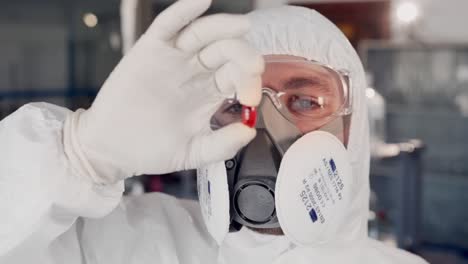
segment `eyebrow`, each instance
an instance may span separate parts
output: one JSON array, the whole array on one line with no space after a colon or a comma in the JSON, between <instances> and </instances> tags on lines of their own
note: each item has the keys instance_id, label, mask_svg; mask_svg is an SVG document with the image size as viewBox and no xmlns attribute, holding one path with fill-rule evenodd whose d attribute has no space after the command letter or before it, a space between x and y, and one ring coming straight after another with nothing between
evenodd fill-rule
<instances>
[{"instance_id":1,"label":"eyebrow","mask_svg":"<svg viewBox=\"0 0 468 264\"><path fill-rule=\"evenodd\" d=\"M322 81L320 78L312 77L291 77L293 78L289 78L285 83L284 82L283 89L287 90L288 89L297 89L302 88L308 86L314 86L320 90L326 92L330 92L330 88L328 87L327 83Z\"/></svg>"}]
</instances>

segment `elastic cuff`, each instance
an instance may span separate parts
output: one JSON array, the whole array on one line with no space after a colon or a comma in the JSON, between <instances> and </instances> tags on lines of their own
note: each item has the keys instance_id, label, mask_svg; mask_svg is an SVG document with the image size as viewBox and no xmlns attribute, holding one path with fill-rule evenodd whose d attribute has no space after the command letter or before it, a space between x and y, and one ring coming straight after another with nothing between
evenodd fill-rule
<instances>
[{"instance_id":1,"label":"elastic cuff","mask_svg":"<svg viewBox=\"0 0 468 264\"><path fill-rule=\"evenodd\" d=\"M99 177L96 171L91 164L85 155L77 136L77 131L80 115L86 110L82 109L78 109L77 111L70 114L67 117L64 124L63 132L64 147L65 153L71 163L72 167L77 170L79 174L88 177L95 183L101 185L106 185L106 182L103 181L101 177Z\"/></svg>"}]
</instances>

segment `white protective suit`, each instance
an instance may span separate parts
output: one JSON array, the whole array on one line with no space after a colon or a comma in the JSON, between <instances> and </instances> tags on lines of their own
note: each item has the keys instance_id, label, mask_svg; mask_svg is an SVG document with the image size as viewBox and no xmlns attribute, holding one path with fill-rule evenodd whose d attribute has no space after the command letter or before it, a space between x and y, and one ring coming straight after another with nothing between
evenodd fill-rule
<instances>
[{"instance_id":1,"label":"white protective suit","mask_svg":"<svg viewBox=\"0 0 468 264\"><path fill-rule=\"evenodd\" d=\"M354 93L354 110L351 123L349 149L352 159L353 177L351 206L346 214L347 224L342 226L342 237L330 244L312 248L299 248L291 244L285 236L260 235L245 228L238 233L230 233L221 246L217 245L206 231L198 203L178 200L169 196L155 193L138 197L125 198L119 204L122 189L114 186L98 186L85 179L81 179L70 167L64 153L62 138L63 122L69 110L46 104L31 104L23 107L0 123L0 207L2 213L0 228L0 264L36 263L103 264L154 263L374 263L425 263L422 259L400 250L386 247L380 243L367 238L367 223L369 196L369 155L368 132L364 94L365 82L363 69L356 53L341 32L332 24L316 12L300 7L283 7L275 9L256 11L251 14L253 29L247 40L264 54L287 54L313 59L337 68L350 69Z\"/></svg>"}]
</instances>

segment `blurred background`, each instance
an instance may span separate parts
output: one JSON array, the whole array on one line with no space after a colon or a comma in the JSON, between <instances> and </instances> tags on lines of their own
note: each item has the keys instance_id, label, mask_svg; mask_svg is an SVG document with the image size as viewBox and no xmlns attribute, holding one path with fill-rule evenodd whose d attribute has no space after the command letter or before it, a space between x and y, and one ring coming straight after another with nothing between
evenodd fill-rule
<instances>
[{"instance_id":1,"label":"blurred background","mask_svg":"<svg viewBox=\"0 0 468 264\"><path fill-rule=\"evenodd\" d=\"M367 72L369 87L366 91L369 108L372 146L371 179L372 195L368 234L391 245L411 251L422 256L431 263L468 263L468 37L466 12L468 5L467 0L371 0L367 1L329 0L290 1L284 0L215 0L210 12L244 13L254 9L290 4L316 9L338 25L358 51ZM41 0L0 0L0 120L27 102L44 101L75 109L89 106L101 85L123 54L145 30L154 17L173 2L168 0ZM192 170L168 175L147 175L129 180L126 184L126 195L139 195L145 192L161 191L185 198L196 199L196 176Z\"/></svg>"}]
</instances>

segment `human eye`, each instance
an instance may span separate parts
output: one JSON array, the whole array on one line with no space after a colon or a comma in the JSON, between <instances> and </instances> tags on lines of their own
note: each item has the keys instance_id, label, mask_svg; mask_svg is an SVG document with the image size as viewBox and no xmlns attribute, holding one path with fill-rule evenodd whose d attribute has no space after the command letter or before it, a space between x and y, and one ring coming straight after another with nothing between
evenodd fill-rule
<instances>
[{"instance_id":1,"label":"human eye","mask_svg":"<svg viewBox=\"0 0 468 264\"><path fill-rule=\"evenodd\" d=\"M294 95L289 97L288 102L288 107L291 112L295 114L304 115L308 115L313 114L323 108L323 98L321 97L316 97L305 95Z\"/></svg>"},{"instance_id":2,"label":"human eye","mask_svg":"<svg viewBox=\"0 0 468 264\"><path fill-rule=\"evenodd\" d=\"M240 115L242 111L242 105L240 103L236 102L229 105L229 106L224 109L224 113L228 113L234 115Z\"/></svg>"},{"instance_id":3,"label":"human eye","mask_svg":"<svg viewBox=\"0 0 468 264\"><path fill-rule=\"evenodd\" d=\"M210 121L211 127L214 131L215 130L230 124L241 121L242 105L239 103L235 101L230 101L226 100L223 104L216 112L213 116Z\"/></svg>"}]
</instances>

